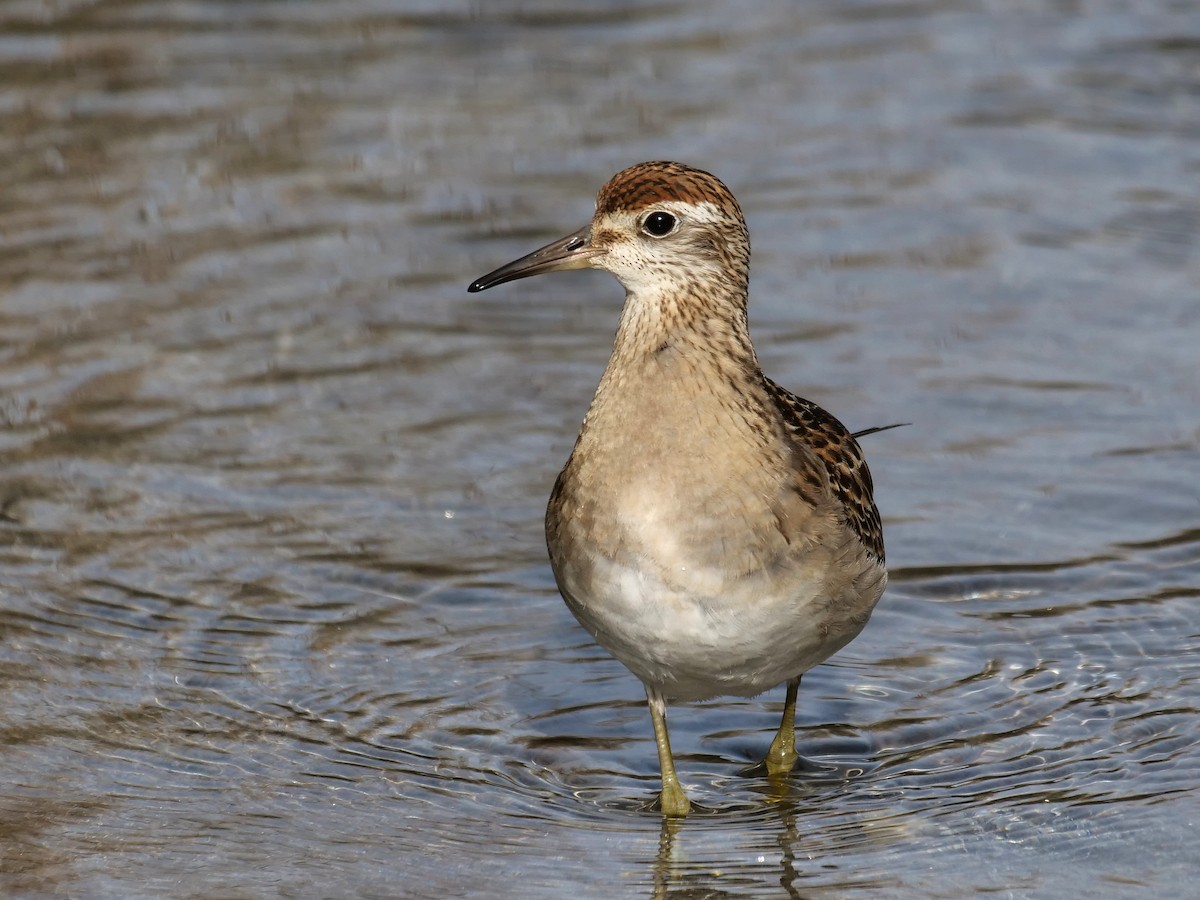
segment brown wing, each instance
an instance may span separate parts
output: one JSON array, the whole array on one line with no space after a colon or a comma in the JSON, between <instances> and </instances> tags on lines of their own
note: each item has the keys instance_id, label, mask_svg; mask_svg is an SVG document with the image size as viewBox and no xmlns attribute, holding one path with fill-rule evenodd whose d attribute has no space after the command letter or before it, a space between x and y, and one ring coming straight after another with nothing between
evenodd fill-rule
<instances>
[{"instance_id":1,"label":"brown wing","mask_svg":"<svg viewBox=\"0 0 1200 900\"><path fill-rule=\"evenodd\" d=\"M819 406L784 389L764 376L764 382L792 434L811 448L824 462L831 485L844 510L845 519L867 549L882 563L885 557L880 517L873 499L873 482L863 453L855 438L842 423Z\"/></svg>"}]
</instances>

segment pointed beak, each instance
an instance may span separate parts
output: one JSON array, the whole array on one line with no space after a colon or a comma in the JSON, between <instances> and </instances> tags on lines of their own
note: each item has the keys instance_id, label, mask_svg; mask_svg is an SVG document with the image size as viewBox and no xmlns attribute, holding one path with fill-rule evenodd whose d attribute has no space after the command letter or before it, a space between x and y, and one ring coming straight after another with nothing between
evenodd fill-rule
<instances>
[{"instance_id":1,"label":"pointed beak","mask_svg":"<svg viewBox=\"0 0 1200 900\"><path fill-rule=\"evenodd\" d=\"M501 267L474 281L468 288L468 292L478 292L503 283L544 273L590 267L592 259L604 251L592 247L590 241L591 226L589 225Z\"/></svg>"}]
</instances>

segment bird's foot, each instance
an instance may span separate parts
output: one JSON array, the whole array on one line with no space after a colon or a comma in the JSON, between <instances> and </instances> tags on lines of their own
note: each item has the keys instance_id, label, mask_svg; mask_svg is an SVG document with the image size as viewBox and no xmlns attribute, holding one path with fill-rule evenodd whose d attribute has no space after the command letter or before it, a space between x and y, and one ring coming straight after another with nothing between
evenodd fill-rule
<instances>
[{"instance_id":1,"label":"bird's foot","mask_svg":"<svg viewBox=\"0 0 1200 900\"><path fill-rule=\"evenodd\" d=\"M795 751L794 746L782 746L778 743L773 743L770 749L761 764L766 774L772 777L781 777L789 774L795 769L800 757Z\"/></svg>"},{"instance_id":2,"label":"bird's foot","mask_svg":"<svg viewBox=\"0 0 1200 900\"><path fill-rule=\"evenodd\" d=\"M679 781L665 781L659 799L659 807L663 817L684 817L691 811L691 804Z\"/></svg>"}]
</instances>

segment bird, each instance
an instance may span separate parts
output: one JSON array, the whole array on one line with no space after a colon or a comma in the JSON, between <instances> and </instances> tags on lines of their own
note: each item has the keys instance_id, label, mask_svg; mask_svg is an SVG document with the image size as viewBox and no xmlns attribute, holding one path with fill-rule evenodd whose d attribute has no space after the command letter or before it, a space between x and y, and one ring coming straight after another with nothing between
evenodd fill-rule
<instances>
[{"instance_id":1,"label":"bird","mask_svg":"<svg viewBox=\"0 0 1200 900\"><path fill-rule=\"evenodd\" d=\"M759 694L785 683L783 719L761 765L771 777L787 775L797 764L794 727L801 676L861 633L887 584L884 543L870 472L855 435L823 408L780 387L761 371L748 328L750 242L743 211L727 185L707 171L677 162L651 161L624 168L599 190L591 223L472 282L469 293L543 273L592 267L612 273L626 290L613 348L568 460L553 486L544 522L551 568L565 604L595 640L643 682L662 775L656 807L665 818L684 817L693 807L677 775L667 727L667 703Z\"/></svg>"}]
</instances>

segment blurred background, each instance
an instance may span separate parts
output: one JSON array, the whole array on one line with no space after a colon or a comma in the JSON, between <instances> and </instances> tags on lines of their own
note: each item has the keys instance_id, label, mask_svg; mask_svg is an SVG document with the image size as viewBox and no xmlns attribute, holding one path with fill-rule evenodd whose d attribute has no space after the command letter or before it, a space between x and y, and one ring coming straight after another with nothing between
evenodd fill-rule
<instances>
[{"instance_id":1,"label":"blurred background","mask_svg":"<svg viewBox=\"0 0 1200 900\"><path fill-rule=\"evenodd\" d=\"M0 4L0 775L0 892L14 896L1028 897L1190 895L1200 871L1196 830L1200 664L1200 4L1178 0L1070 2L836 0L758 3L14 0ZM755 246L750 323L765 371L858 429L900 421L912 426L865 438L888 542L893 585L860 639L804 679L798 737L811 766L785 791L737 773L767 748L783 692L671 710L680 777L702 810L668 827L649 809L659 774L640 684L579 629L555 592L542 541L542 509L606 360L622 294L604 273L574 272L467 296L471 279L587 222L596 189L617 170L644 159L676 159L714 171L741 199Z\"/></svg>"}]
</instances>

